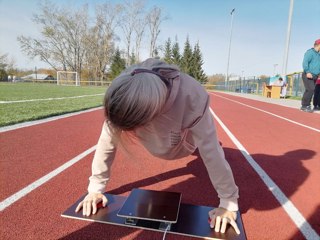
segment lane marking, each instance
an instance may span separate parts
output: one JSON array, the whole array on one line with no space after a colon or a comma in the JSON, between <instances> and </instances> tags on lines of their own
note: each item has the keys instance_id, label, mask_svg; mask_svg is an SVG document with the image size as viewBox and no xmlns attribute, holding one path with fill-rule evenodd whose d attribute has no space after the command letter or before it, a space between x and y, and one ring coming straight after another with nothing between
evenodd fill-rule
<instances>
[{"instance_id":1,"label":"lane marking","mask_svg":"<svg viewBox=\"0 0 320 240\"><path fill-rule=\"evenodd\" d=\"M210 107L210 111L214 117L229 137L232 141L235 144L247 161L258 174L263 182L265 183L268 188L284 209L291 219L295 224L306 239L320 239L320 237L306 220L303 216L290 200L286 196L276 184L260 166L252 157L242 144L238 140L224 124L220 119L213 111Z\"/></svg>"},{"instance_id":2,"label":"lane marking","mask_svg":"<svg viewBox=\"0 0 320 240\"><path fill-rule=\"evenodd\" d=\"M85 157L91 153L96 149L96 145L95 145L67 162L62 165L51 172L32 183L27 186L4 200L0 202L0 212L31 192L39 187L65 170Z\"/></svg>"},{"instance_id":3,"label":"lane marking","mask_svg":"<svg viewBox=\"0 0 320 240\"><path fill-rule=\"evenodd\" d=\"M18 129L22 128L36 125L49 122L73 116L79 115L83 113L86 113L94 111L101 109L103 109L103 107L96 107L98 108L94 108L82 111L71 113L61 115L47 118L38 120L20 123L8 126L2 127L0 127L0 133Z\"/></svg>"},{"instance_id":4,"label":"lane marking","mask_svg":"<svg viewBox=\"0 0 320 240\"><path fill-rule=\"evenodd\" d=\"M309 129L317 132L320 133L320 129L314 128L303 124L292 120L278 115L272 113L255 107L249 105L233 100L230 99L216 94L210 93L212 95L228 100L250 108L263 112L276 117L287 121L292 123Z\"/></svg>"},{"instance_id":5,"label":"lane marking","mask_svg":"<svg viewBox=\"0 0 320 240\"><path fill-rule=\"evenodd\" d=\"M19 103L31 102L40 101L44 101L61 100L68 99L83 98L85 97L100 96L105 94L103 93L99 94L85 95L76 96L66 97L51 98L41 99L35 99L23 100L7 101L0 101L0 104L4 104Z\"/></svg>"}]
</instances>

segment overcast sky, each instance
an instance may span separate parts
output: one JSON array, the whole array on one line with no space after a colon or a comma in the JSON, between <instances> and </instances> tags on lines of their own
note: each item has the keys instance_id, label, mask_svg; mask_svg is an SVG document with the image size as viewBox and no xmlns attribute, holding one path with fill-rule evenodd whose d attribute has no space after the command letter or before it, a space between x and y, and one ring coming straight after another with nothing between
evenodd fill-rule
<instances>
[{"instance_id":1,"label":"overcast sky","mask_svg":"<svg viewBox=\"0 0 320 240\"><path fill-rule=\"evenodd\" d=\"M235 7L233 31L231 46L231 53L229 73L244 76L272 75L274 71L281 73L282 69L287 31L290 0L148 0L148 6L156 5L163 8L163 11L170 17L161 26L161 32L157 43L161 45L170 37L173 41L177 34L181 50L188 35L193 46L198 40L203 54L205 72L209 75L220 73L225 74L227 69L228 51L230 36L231 17L230 12ZM7 53L15 59L17 67L25 69L34 69L34 67L47 67L47 65L36 60L31 60L20 51L20 47L16 39L18 35L31 36L39 36L39 28L31 21L32 15L38 11L38 0L0 0L0 54ZM294 0L291 34L287 73L293 72L302 70L301 62L305 51L313 46L314 41L320 38L320 0ZM105 1L95 0L88 1L78 0L55 0L54 3L70 7L78 7L89 2L89 7L93 9L95 3L101 3ZM122 0L113 0L118 2ZM144 52L148 51L147 47Z\"/></svg>"}]
</instances>

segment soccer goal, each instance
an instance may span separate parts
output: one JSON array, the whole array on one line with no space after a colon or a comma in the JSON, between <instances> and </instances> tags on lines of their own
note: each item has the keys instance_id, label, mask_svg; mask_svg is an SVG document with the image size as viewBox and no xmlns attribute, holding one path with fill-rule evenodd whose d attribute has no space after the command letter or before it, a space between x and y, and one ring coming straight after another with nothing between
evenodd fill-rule
<instances>
[{"instance_id":1,"label":"soccer goal","mask_svg":"<svg viewBox=\"0 0 320 240\"><path fill-rule=\"evenodd\" d=\"M77 72L65 71L57 71L57 85L71 85L80 86L80 82L78 78L78 74Z\"/></svg>"}]
</instances>

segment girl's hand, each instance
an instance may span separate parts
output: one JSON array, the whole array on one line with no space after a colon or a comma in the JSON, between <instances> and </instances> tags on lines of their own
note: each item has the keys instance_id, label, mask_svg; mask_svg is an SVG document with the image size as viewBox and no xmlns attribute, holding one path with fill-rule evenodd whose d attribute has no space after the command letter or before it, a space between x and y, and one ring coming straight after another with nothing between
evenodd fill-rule
<instances>
[{"instance_id":1,"label":"girl's hand","mask_svg":"<svg viewBox=\"0 0 320 240\"><path fill-rule=\"evenodd\" d=\"M215 208L209 212L209 221L210 227L215 229L215 232L218 232L225 233L227 225L228 224L230 224L234 229L237 234L240 234L240 231L235 220L236 220L237 216L237 214L236 212L228 211L227 209L221 208Z\"/></svg>"},{"instance_id":2,"label":"girl's hand","mask_svg":"<svg viewBox=\"0 0 320 240\"><path fill-rule=\"evenodd\" d=\"M97 206L102 200L102 206L104 207L106 206L108 201L106 197L103 194L99 193L89 193L84 199L84 200L79 203L75 211L78 212L82 207L83 211L83 215L86 216L90 216L92 210L92 214L95 214L97 211Z\"/></svg>"}]
</instances>

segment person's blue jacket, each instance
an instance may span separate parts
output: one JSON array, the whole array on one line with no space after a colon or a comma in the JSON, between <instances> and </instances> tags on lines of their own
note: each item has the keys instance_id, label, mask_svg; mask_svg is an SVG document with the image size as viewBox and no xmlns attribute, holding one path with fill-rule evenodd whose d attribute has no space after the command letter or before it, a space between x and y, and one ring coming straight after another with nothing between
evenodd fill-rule
<instances>
[{"instance_id":1,"label":"person's blue jacket","mask_svg":"<svg viewBox=\"0 0 320 240\"><path fill-rule=\"evenodd\" d=\"M304 56L303 63L303 69L305 73L310 73L315 76L319 75L320 73L320 53L318 52L313 48L312 48L308 50L307 50Z\"/></svg>"}]
</instances>

